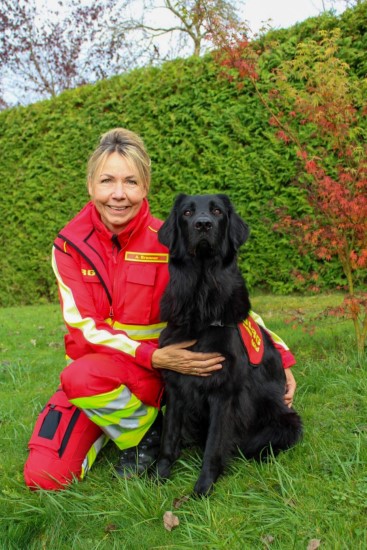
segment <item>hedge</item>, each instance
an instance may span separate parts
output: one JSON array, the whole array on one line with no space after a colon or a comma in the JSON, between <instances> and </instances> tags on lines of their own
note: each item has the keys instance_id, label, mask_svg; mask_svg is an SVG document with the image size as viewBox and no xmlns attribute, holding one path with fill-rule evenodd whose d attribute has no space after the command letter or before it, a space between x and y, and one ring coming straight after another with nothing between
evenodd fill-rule
<instances>
[{"instance_id":1,"label":"hedge","mask_svg":"<svg viewBox=\"0 0 367 550\"><path fill-rule=\"evenodd\" d=\"M128 127L142 136L152 159L152 188L150 196L151 209L156 216L166 218L176 193L226 192L232 198L238 212L251 226L251 237L241 253L241 267L251 288L262 288L273 292L284 293L298 288L290 273L293 268L308 272L316 267L313 259L298 255L286 238L273 231L276 207L287 205L293 214L301 213L306 207L300 191L293 183L298 174L295 153L276 140L268 123L268 114L249 88L240 90L221 77L212 59L208 57L170 61L159 67L149 67L63 93L55 99L8 110L0 114L0 144L2 155L0 167L0 182L2 195L0 237L1 248L0 269L1 274L0 305L33 304L57 299L57 291L50 263L51 244L58 232L88 199L85 184L85 168L87 160L102 133L116 126ZM323 273L320 283L330 288L344 281L338 265L331 265ZM293 43L292 32L288 30L281 43L279 55L284 56ZM340 24L339 18L328 16L328 23Z\"/></svg>"}]
</instances>

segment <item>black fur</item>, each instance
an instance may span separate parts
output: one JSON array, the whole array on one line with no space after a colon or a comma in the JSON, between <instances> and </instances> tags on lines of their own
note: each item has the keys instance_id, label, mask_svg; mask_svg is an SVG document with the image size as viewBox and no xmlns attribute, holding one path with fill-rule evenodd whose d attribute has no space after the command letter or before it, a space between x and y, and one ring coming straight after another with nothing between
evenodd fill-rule
<instances>
[{"instance_id":1,"label":"black fur","mask_svg":"<svg viewBox=\"0 0 367 550\"><path fill-rule=\"evenodd\" d=\"M162 320L168 323L160 338L160 346L194 339L198 342L191 348L196 351L217 352L226 357L222 369L207 377L185 375L169 370L163 371L166 388L167 405L160 454L157 464L158 477L169 478L172 465L178 457L182 443L200 444L204 450L202 469L194 490L196 494L203 495L208 493L232 456L241 451L246 457L259 459L271 450L275 454L294 445L301 436L301 420L297 413L284 404L285 376L280 357L267 334L263 331L265 351L262 363L256 367L251 367L236 325L248 316L250 303L246 287L237 265L237 250L247 240L249 228L235 212L227 195L181 196L177 197L172 212L159 231L159 239L170 251L170 281L161 302Z\"/></svg>"}]
</instances>

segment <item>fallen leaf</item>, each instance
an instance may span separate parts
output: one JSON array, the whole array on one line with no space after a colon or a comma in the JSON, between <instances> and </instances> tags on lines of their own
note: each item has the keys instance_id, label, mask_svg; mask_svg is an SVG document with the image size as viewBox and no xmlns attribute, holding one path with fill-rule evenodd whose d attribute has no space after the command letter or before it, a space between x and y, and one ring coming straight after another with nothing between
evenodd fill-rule
<instances>
[{"instance_id":1,"label":"fallen leaf","mask_svg":"<svg viewBox=\"0 0 367 550\"><path fill-rule=\"evenodd\" d=\"M175 509L179 509L181 506L183 504L189 500L189 496L183 496L179 498L175 498L173 501L173 506Z\"/></svg>"},{"instance_id":2,"label":"fallen leaf","mask_svg":"<svg viewBox=\"0 0 367 550\"><path fill-rule=\"evenodd\" d=\"M60 348L62 344L59 342L51 342L47 345L51 348L56 348L54 349Z\"/></svg>"},{"instance_id":3,"label":"fallen leaf","mask_svg":"<svg viewBox=\"0 0 367 550\"><path fill-rule=\"evenodd\" d=\"M174 515L171 511L167 511L164 513L163 520L164 526L166 530L171 531L171 530L179 525L179 521L178 517Z\"/></svg>"},{"instance_id":4,"label":"fallen leaf","mask_svg":"<svg viewBox=\"0 0 367 550\"><path fill-rule=\"evenodd\" d=\"M274 537L270 535L263 535L265 536L261 537L261 542L267 547L275 541Z\"/></svg>"},{"instance_id":5,"label":"fallen leaf","mask_svg":"<svg viewBox=\"0 0 367 550\"><path fill-rule=\"evenodd\" d=\"M309 542L308 547L307 545L307 550L315 550L320 547L321 543L321 540L319 539L311 539Z\"/></svg>"},{"instance_id":6,"label":"fallen leaf","mask_svg":"<svg viewBox=\"0 0 367 550\"><path fill-rule=\"evenodd\" d=\"M108 524L107 526L106 524L105 530L104 528L105 533L109 533L117 530L117 526L114 524Z\"/></svg>"}]
</instances>

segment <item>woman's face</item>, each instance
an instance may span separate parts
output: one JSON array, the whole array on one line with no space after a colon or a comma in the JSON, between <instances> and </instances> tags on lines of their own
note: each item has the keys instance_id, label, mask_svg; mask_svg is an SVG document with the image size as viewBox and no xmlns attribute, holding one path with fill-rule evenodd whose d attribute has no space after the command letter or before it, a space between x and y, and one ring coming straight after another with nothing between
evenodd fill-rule
<instances>
[{"instance_id":1,"label":"woman's face","mask_svg":"<svg viewBox=\"0 0 367 550\"><path fill-rule=\"evenodd\" d=\"M143 200L147 194L144 186L137 169L134 164L118 153L114 152L109 155L102 166L100 172L95 175L94 179L88 182L88 191L90 196L106 227L112 232L116 234L122 231L127 224L134 218L141 208Z\"/></svg>"}]
</instances>

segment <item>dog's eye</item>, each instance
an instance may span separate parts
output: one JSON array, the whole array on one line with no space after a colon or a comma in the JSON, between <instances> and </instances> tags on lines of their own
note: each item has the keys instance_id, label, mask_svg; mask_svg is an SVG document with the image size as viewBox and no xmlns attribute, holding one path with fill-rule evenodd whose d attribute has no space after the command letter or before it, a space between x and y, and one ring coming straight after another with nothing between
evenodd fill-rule
<instances>
[{"instance_id":1,"label":"dog's eye","mask_svg":"<svg viewBox=\"0 0 367 550\"><path fill-rule=\"evenodd\" d=\"M213 208L212 213L216 216L218 216L222 214L222 211L218 208Z\"/></svg>"},{"instance_id":2,"label":"dog's eye","mask_svg":"<svg viewBox=\"0 0 367 550\"><path fill-rule=\"evenodd\" d=\"M184 216L186 217L190 217L192 214L191 210L185 210L183 213Z\"/></svg>"}]
</instances>

